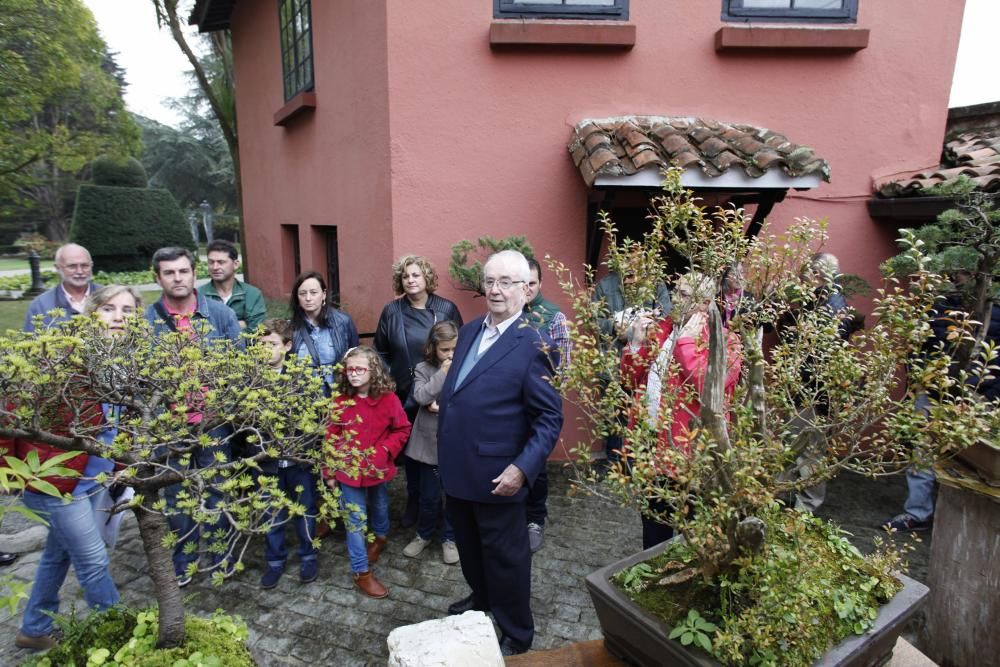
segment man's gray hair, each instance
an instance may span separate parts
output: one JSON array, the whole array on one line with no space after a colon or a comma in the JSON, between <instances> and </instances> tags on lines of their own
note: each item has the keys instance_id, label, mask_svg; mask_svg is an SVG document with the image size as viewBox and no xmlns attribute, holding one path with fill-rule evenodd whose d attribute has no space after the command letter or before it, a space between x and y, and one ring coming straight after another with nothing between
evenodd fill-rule
<instances>
[{"instance_id":1,"label":"man's gray hair","mask_svg":"<svg viewBox=\"0 0 1000 667\"><path fill-rule=\"evenodd\" d=\"M64 252L70 250L81 250L87 255L88 261L92 262L92 258L90 252L84 247L75 243L68 243L59 247L56 251L54 257L54 264L60 264Z\"/></svg>"},{"instance_id":2,"label":"man's gray hair","mask_svg":"<svg viewBox=\"0 0 1000 667\"><path fill-rule=\"evenodd\" d=\"M523 254L515 250L501 250L491 255L487 260L484 266L484 275L487 267L496 262L502 263L510 267L513 273L510 277L519 280L528 281L530 278L530 269L528 261Z\"/></svg>"}]
</instances>

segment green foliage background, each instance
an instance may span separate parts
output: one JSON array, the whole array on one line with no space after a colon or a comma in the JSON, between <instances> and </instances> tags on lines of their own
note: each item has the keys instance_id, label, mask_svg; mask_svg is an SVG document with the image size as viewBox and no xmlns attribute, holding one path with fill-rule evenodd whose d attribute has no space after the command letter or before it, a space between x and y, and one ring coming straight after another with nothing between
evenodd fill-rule
<instances>
[{"instance_id":1,"label":"green foliage background","mask_svg":"<svg viewBox=\"0 0 1000 667\"><path fill-rule=\"evenodd\" d=\"M162 189L146 189L83 185L79 189L70 236L71 240L84 246L91 252L95 265L106 271L133 271L147 269L153 252L159 248L167 246L183 246L195 251L195 246L183 214L170 193Z\"/></svg>"},{"instance_id":2,"label":"green foliage background","mask_svg":"<svg viewBox=\"0 0 1000 667\"><path fill-rule=\"evenodd\" d=\"M140 150L139 131L123 103L124 78L100 36L94 18L80 0L3 0L0 18L0 216L17 226L33 222L48 238L65 238L75 186L93 157L106 153L125 157Z\"/></svg>"}]
</instances>

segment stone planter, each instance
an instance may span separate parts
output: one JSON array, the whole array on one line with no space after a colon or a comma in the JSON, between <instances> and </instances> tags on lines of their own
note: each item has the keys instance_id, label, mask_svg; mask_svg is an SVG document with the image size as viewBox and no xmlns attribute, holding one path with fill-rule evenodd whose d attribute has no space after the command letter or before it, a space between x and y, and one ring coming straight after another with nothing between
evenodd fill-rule
<instances>
[{"instance_id":1,"label":"stone planter","mask_svg":"<svg viewBox=\"0 0 1000 667\"><path fill-rule=\"evenodd\" d=\"M587 576L586 581L605 639L607 651L620 658L643 667L652 667L666 664L695 667L720 667L718 663L701 651L689 650L678 642L667 639L670 629L640 607L609 580L613 575L640 562L653 558L665 548L664 543L605 567ZM873 629L862 636L850 636L837 645L815 664L824 667L842 666L867 667L881 665L888 661L897 639L910 619L923 605L928 594L928 587L905 576L899 575L904 587L892 600L881 608Z\"/></svg>"}]
</instances>

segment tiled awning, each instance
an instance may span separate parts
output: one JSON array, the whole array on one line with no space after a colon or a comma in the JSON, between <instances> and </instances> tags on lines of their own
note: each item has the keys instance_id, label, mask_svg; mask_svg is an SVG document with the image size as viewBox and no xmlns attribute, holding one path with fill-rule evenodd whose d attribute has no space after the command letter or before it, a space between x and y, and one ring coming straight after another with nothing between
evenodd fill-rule
<instances>
[{"instance_id":1,"label":"tiled awning","mask_svg":"<svg viewBox=\"0 0 1000 667\"><path fill-rule=\"evenodd\" d=\"M961 176L966 176L976 184L978 190L986 192L1000 192L1000 127L975 131L964 132L946 142L941 165L936 169L922 171L875 185L878 196L889 198L898 197L916 197L937 194L931 188L951 185Z\"/></svg>"},{"instance_id":2,"label":"tiled awning","mask_svg":"<svg viewBox=\"0 0 1000 667\"><path fill-rule=\"evenodd\" d=\"M642 173L658 174L661 169L672 164L710 179L738 174L744 182L769 175L782 177L767 179L784 187L813 187L821 180L830 181L830 166L809 147L793 143L784 136L768 129L746 124L731 124L709 119L654 116L630 116L626 117L582 120L573 130L568 149L586 184L590 186L609 177L628 177Z\"/></svg>"}]
</instances>

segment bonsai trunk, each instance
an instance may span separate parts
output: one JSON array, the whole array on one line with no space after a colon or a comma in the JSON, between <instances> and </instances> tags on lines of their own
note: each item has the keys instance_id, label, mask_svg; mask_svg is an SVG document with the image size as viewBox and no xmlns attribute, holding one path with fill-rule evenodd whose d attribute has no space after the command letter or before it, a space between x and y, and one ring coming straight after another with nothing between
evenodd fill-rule
<instances>
[{"instance_id":1,"label":"bonsai trunk","mask_svg":"<svg viewBox=\"0 0 1000 667\"><path fill-rule=\"evenodd\" d=\"M158 648L170 648L182 645L185 640L184 609L179 587L174 571L171 550L164 546L164 539L170 529L166 518L152 507L158 495L156 489L141 488L136 491L143 496L142 504L134 509L152 581L159 612Z\"/></svg>"},{"instance_id":2,"label":"bonsai trunk","mask_svg":"<svg viewBox=\"0 0 1000 667\"><path fill-rule=\"evenodd\" d=\"M713 481L723 495L731 495L733 488L733 477L725 459L726 454L731 447L726 416L725 393L725 382L728 369L727 352L727 338L718 309L713 302L709 309L709 360L702 392L700 416L715 445L711 452L713 463ZM728 545L726 550L701 567L705 576L713 575L723 568L739 555L741 547L757 553L765 539L763 521L753 516L730 516L725 523L725 531ZM761 396L751 394L760 433L766 433L766 413ZM762 367L754 367L751 374L762 375ZM760 355L754 354L756 360Z\"/></svg>"}]
</instances>

